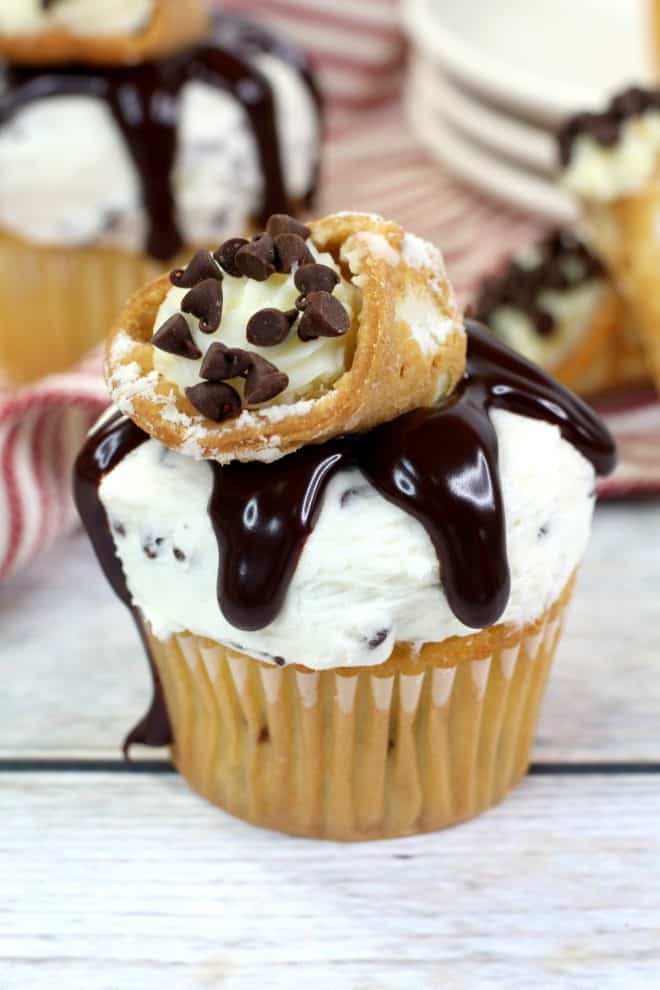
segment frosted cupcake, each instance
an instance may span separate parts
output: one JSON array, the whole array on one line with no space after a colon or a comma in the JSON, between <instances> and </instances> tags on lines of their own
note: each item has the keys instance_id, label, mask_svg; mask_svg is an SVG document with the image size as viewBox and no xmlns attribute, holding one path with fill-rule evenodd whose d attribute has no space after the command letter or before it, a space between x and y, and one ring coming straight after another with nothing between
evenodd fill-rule
<instances>
[{"instance_id":1,"label":"frosted cupcake","mask_svg":"<svg viewBox=\"0 0 660 990\"><path fill-rule=\"evenodd\" d=\"M174 762L195 790L249 822L297 834L338 839L381 838L441 828L476 814L501 798L525 771L545 682L590 526L596 473L612 470L615 454L609 433L586 406L475 323L463 328L438 251L394 225L361 214L345 214L303 228L284 217L273 218L265 235L239 247L232 241L133 297L108 343L108 381L119 410L97 426L80 456L76 472L76 499L103 568L143 632L155 677L154 706L126 743L171 743Z\"/></svg>"},{"instance_id":2,"label":"frosted cupcake","mask_svg":"<svg viewBox=\"0 0 660 990\"><path fill-rule=\"evenodd\" d=\"M6 90L0 97L0 306L4 316L0 333L0 370L11 381L23 381L67 366L103 336L129 292L199 246L216 244L230 233L254 231L273 212L295 213L308 205L315 191L320 151L319 109L312 80L302 58L264 31L234 18L221 16L208 39L153 61L124 65L99 66L81 62L56 65L10 63ZM86 21L90 31L102 12L95 6ZM52 14L72 6L52 5Z\"/></svg>"},{"instance_id":3,"label":"frosted cupcake","mask_svg":"<svg viewBox=\"0 0 660 990\"><path fill-rule=\"evenodd\" d=\"M603 266L583 241L567 230L557 229L515 256L501 272L483 281L475 306L475 318L485 324L507 344L554 375L558 380L579 394L588 397L612 390L638 385L647 379L640 341L621 299Z\"/></svg>"}]
</instances>

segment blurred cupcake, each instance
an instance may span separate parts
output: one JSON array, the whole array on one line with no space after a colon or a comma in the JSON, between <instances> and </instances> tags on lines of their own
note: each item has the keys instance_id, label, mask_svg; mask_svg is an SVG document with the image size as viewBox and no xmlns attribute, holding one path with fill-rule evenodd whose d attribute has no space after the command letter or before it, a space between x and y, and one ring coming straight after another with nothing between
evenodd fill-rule
<instances>
[{"instance_id":1,"label":"blurred cupcake","mask_svg":"<svg viewBox=\"0 0 660 990\"><path fill-rule=\"evenodd\" d=\"M660 296L658 292L658 273L660 269L660 252L657 223L660 198L660 91L632 88L617 96L603 113L585 113L568 120L559 138L563 184L580 202L593 246L607 266L622 296L630 308L643 342L648 371L660 389Z\"/></svg>"},{"instance_id":2,"label":"blurred cupcake","mask_svg":"<svg viewBox=\"0 0 660 990\"><path fill-rule=\"evenodd\" d=\"M510 260L504 271L483 281L475 306L475 316L507 344L555 376L559 381L579 394L588 397L619 388L637 385L647 380L640 341L630 324L630 318L605 269L584 243L568 230L557 229Z\"/></svg>"},{"instance_id":3,"label":"blurred cupcake","mask_svg":"<svg viewBox=\"0 0 660 990\"><path fill-rule=\"evenodd\" d=\"M125 744L171 742L174 761L187 780L208 799L252 823L302 835L338 839L382 838L441 828L476 814L501 798L526 769L541 697L573 582L589 534L596 473L612 469L615 457L611 438L594 413L561 386L508 349L477 323L463 329L438 251L394 224L370 216L344 213L304 227L289 218L274 217L259 240L237 247L235 239L137 294L121 316L107 348L109 388L121 408L98 425L77 460L76 499L105 574L134 614L148 649L155 680L154 704Z\"/></svg>"},{"instance_id":4,"label":"blurred cupcake","mask_svg":"<svg viewBox=\"0 0 660 990\"><path fill-rule=\"evenodd\" d=\"M319 161L320 133L319 107L312 81L302 57L262 30L235 18L221 16L207 39L170 56L129 66L55 65L9 65L6 90L0 97L0 305L4 316L0 336L0 372L16 383L65 367L103 336L124 300L134 288L195 247L217 243L229 233L252 231L273 212L296 212L307 207L315 190ZM50 10L80 6L63 2Z\"/></svg>"}]
</instances>

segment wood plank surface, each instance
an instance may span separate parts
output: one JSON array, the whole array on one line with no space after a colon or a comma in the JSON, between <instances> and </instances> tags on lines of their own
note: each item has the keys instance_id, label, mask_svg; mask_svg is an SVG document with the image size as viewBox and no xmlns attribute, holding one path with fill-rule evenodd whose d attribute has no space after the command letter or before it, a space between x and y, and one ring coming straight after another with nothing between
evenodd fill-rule
<instances>
[{"instance_id":1,"label":"wood plank surface","mask_svg":"<svg viewBox=\"0 0 660 990\"><path fill-rule=\"evenodd\" d=\"M468 988L475 990L529 986L609 990L660 985L660 903L659 776L536 776L527 779L503 804L478 820L443 833L394 841L346 846L295 839L250 828L200 801L177 776L110 774L4 774L0 778L3 827L0 831L0 984L4 990L40 990L49 987L83 990L222 988L228 990L304 987L332 990Z\"/></svg>"},{"instance_id":2,"label":"wood plank surface","mask_svg":"<svg viewBox=\"0 0 660 990\"><path fill-rule=\"evenodd\" d=\"M119 758L119 746L125 732L141 716L150 694L145 664L130 619L106 587L84 537L80 533L61 543L47 558L0 589L0 669L7 674L0 697L0 758L47 756L95 756ZM660 760L660 677L657 670L660 657L660 502L600 506L597 511L594 532L548 692L535 751L536 760Z\"/></svg>"}]
</instances>

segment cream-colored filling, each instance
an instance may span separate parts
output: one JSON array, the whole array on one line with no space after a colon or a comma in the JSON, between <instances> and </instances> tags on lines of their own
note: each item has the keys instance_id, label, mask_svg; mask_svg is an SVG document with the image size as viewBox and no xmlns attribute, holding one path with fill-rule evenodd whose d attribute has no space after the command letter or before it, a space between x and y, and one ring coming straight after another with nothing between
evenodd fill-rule
<instances>
[{"instance_id":1,"label":"cream-colored filling","mask_svg":"<svg viewBox=\"0 0 660 990\"><path fill-rule=\"evenodd\" d=\"M73 34L81 36L106 35L120 33L136 33L148 23L153 13L153 0L58 0L45 10L40 0L0 0L0 34L35 34L54 28L62 28Z\"/></svg>"},{"instance_id":2,"label":"cream-colored filling","mask_svg":"<svg viewBox=\"0 0 660 990\"><path fill-rule=\"evenodd\" d=\"M551 371L557 368L570 354L587 331L597 309L602 301L605 284L602 279L594 279L567 290L546 290L539 295L539 305L552 315L556 324L548 336L540 336L528 314L513 306L503 305L495 310L489 322L491 330L506 343L529 360Z\"/></svg>"},{"instance_id":3,"label":"cream-colored filling","mask_svg":"<svg viewBox=\"0 0 660 990\"><path fill-rule=\"evenodd\" d=\"M660 112L653 110L632 118L623 124L619 141L612 147L603 146L587 134L578 137L573 146L570 162L562 177L562 184L571 193L587 200L605 202L636 192L645 186L656 174L660 144Z\"/></svg>"},{"instance_id":4,"label":"cream-colored filling","mask_svg":"<svg viewBox=\"0 0 660 990\"><path fill-rule=\"evenodd\" d=\"M270 347L257 347L247 341L246 331L248 322L255 313L266 308L274 308L285 312L293 309L300 293L294 283L294 272L288 275L274 274L267 281L259 282L245 278L236 278L224 273L223 284L223 314L219 330L212 334L201 333L198 318L184 313L195 342L202 353L202 359L192 360L167 353L157 348L153 349L154 368L182 391L200 382L200 369L206 351L216 340L231 348L240 348L259 354L288 376L290 386L273 401L281 403L320 393L331 386L346 370L346 361L361 304L361 295L358 289L342 277L332 294L342 303L350 317L352 330L344 336L302 342L294 328L283 343ZM154 326L155 333L168 318L181 312L182 300L189 290L172 287L160 308ZM331 254L322 253L308 240L308 245L317 262L340 272ZM231 381L241 391L241 381Z\"/></svg>"}]
</instances>

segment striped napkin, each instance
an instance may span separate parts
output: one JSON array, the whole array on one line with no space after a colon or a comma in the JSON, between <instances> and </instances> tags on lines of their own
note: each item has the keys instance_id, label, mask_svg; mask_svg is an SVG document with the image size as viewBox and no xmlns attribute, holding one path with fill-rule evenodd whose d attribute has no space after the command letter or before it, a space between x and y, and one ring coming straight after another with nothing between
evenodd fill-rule
<instances>
[{"instance_id":1,"label":"striped napkin","mask_svg":"<svg viewBox=\"0 0 660 990\"><path fill-rule=\"evenodd\" d=\"M441 245L461 302L469 302L480 279L510 253L541 233L538 223L457 182L419 146L406 123L399 96L392 97L392 79L398 88L403 43L396 27L396 0L332 0L255 0L229 0L223 6L261 16L312 50L329 98L329 120L321 212L354 208L391 216L408 229ZM98 353L66 375L54 376L11 394L0 390L0 581L49 548L56 537L75 523L70 496L70 473L73 460L88 428L107 403ZM621 463L615 476L601 483L601 497L619 498L630 495L660 494L660 405L649 392L610 400L602 410L618 441Z\"/></svg>"}]
</instances>

